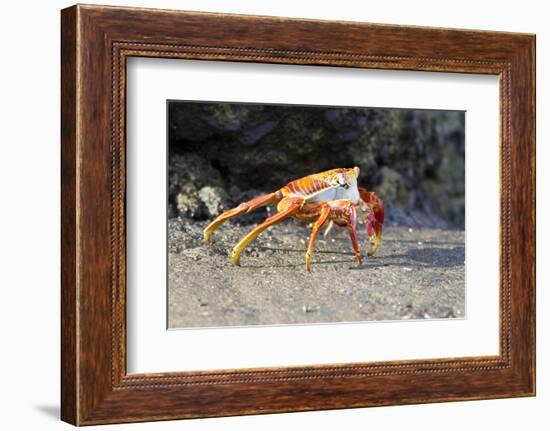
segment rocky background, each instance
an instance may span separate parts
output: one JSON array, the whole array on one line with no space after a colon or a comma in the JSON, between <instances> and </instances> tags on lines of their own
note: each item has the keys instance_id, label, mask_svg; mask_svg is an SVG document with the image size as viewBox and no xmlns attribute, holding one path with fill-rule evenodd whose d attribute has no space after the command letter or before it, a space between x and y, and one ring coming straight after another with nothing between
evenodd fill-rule
<instances>
[{"instance_id":1,"label":"rocky background","mask_svg":"<svg viewBox=\"0 0 550 431\"><path fill-rule=\"evenodd\" d=\"M263 325L355 321L445 318L464 318L464 113L455 112L362 108L339 108L213 103L169 102L169 121L168 324L170 328ZM346 229L334 229L328 238L318 238L312 260L312 273L305 271L305 248L311 229L305 224L289 218L265 232L244 250L239 268L233 267L230 257L232 247L256 224L267 216L267 207L229 221L214 232L212 243L205 246L202 233L207 224L224 210L257 196L274 191L294 179L332 167L361 167L360 184L378 193L386 205L386 220L382 244L375 256L366 257L366 230L360 227L358 234L363 253L363 264L357 267Z\"/></svg>"},{"instance_id":2,"label":"rocky background","mask_svg":"<svg viewBox=\"0 0 550 431\"><path fill-rule=\"evenodd\" d=\"M186 102L172 101L168 103L169 135L169 217L199 221L210 220L224 210L259 195L276 190L290 181L309 174L337 167L359 166L361 170L360 183L380 196L386 204L387 226L402 226L464 229L464 197L465 173L464 112L368 108L342 108L276 105ZM266 216L264 209L239 220L243 223L255 223Z\"/></svg>"}]
</instances>

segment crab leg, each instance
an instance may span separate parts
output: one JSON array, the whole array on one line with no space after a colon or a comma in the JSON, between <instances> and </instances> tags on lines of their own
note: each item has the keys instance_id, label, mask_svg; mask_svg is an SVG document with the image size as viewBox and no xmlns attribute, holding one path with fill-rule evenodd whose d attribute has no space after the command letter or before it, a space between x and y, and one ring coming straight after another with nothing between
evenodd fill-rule
<instances>
[{"instance_id":1,"label":"crab leg","mask_svg":"<svg viewBox=\"0 0 550 431\"><path fill-rule=\"evenodd\" d=\"M361 264L361 258L359 245L357 237L357 207L349 200L337 200L328 202L331 210L330 215L330 220L339 226L348 228L348 230L354 251L356 260L359 265Z\"/></svg>"},{"instance_id":2,"label":"crab leg","mask_svg":"<svg viewBox=\"0 0 550 431\"><path fill-rule=\"evenodd\" d=\"M323 234L323 238L325 238L326 239L330 233L334 225L334 222L331 220L330 220Z\"/></svg>"},{"instance_id":3,"label":"crab leg","mask_svg":"<svg viewBox=\"0 0 550 431\"><path fill-rule=\"evenodd\" d=\"M215 230L223 223L230 218L238 216L242 214L248 213L262 206L270 204L274 204L280 201L282 196L280 192L278 191L273 193L261 196L244 203L242 203L233 209L226 211L220 215L204 229L204 241L207 245L210 241L210 238L214 230Z\"/></svg>"},{"instance_id":4,"label":"crab leg","mask_svg":"<svg viewBox=\"0 0 550 431\"><path fill-rule=\"evenodd\" d=\"M357 224L357 211L355 205L351 205L348 207L348 211L346 215L346 219L348 230L351 240L355 255L356 260L359 265L361 265L361 258L359 246L357 238L357 230L356 232Z\"/></svg>"},{"instance_id":5,"label":"crab leg","mask_svg":"<svg viewBox=\"0 0 550 431\"><path fill-rule=\"evenodd\" d=\"M235 266L240 266L240 255L243 249L255 238L269 227L296 213L300 208L304 202L303 198L287 198L280 202L282 203L288 200L288 206L285 205L284 209L269 217L263 222L257 226L244 237L241 240L234 248L232 252L232 259Z\"/></svg>"},{"instance_id":6,"label":"crab leg","mask_svg":"<svg viewBox=\"0 0 550 431\"><path fill-rule=\"evenodd\" d=\"M321 212L318 218L315 222L312 228L311 234L309 239L308 246L306 254L306 269L309 273L310 269L310 265L311 257L313 252L314 246L318 232L326 222L330 214L331 210L329 206L323 202Z\"/></svg>"}]
</instances>

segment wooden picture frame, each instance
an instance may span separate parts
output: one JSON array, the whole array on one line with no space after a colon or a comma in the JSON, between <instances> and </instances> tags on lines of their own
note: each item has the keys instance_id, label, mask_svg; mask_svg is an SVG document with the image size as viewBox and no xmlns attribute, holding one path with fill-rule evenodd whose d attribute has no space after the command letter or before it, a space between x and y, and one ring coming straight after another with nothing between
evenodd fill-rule
<instances>
[{"instance_id":1,"label":"wooden picture frame","mask_svg":"<svg viewBox=\"0 0 550 431\"><path fill-rule=\"evenodd\" d=\"M78 5L62 11L61 41L62 173L62 235L61 416L64 421L79 425L375 406L525 396L535 395L535 35L371 24ZM279 368L145 374L126 374L125 196L125 64L130 56L334 66L382 69L492 74L500 77L501 216L500 221L500 355L487 357L469 357Z\"/></svg>"}]
</instances>

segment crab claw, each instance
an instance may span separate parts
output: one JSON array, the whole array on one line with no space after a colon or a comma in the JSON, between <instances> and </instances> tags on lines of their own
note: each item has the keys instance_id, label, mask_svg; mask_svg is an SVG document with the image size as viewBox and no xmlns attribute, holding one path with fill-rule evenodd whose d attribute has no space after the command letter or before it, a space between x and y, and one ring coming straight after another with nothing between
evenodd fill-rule
<instances>
[{"instance_id":1,"label":"crab claw","mask_svg":"<svg viewBox=\"0 0 550 431\"><path fill-rule=\"evenodd\" d=\"M368 256L373 256L381 243L382 236L380 231L380 234L375 236L372 240L371 238L370 246L368 252L367 251Z\"/></svg>"},{"instance_id":2,"label":"crab claw","mask_svg":"<svg viewBox=\"0 0 550 431\"><path fill-rule=\"evenodd\" d=\"M369 248L367 254L370 256L374 255L381 243L382 239L382 227L384 223L384 205L381 199L373 192L369 192L363 188L359 188L359 191L362 202L362 207L367 213L365 218L368 238L369 238Z\"/></svg>"},{"instance_id":3,"label":"crab claw","mask_svg":"<svg viewBox=\"0 0 550 431\"><path fill-rule=\"evenodd\" d=\"M368 257L374 255L381 242L381 226L378 222L372 209L368 207L368 212L366 218L365 216L367 234L369 241L369 247L367 253Z\"/></svg>"}]
</instances>

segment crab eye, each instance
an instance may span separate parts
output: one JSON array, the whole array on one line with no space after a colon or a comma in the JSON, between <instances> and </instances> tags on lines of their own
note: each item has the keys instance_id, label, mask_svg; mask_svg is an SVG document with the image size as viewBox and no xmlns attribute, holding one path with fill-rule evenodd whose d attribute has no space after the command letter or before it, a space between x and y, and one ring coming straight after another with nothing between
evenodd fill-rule
<instances>
[{"instance_id":1,"label":"crab eye","mask_svg":"<svg viewBox=\"0 0 550 431\"><path fill-rule=\"evenodd\" d=\"M344 175L340 174L338 174L334 179L334 184L347 189L348 187L349 189L349 184L347 183Z\"/></svg>"}]
</instances>

